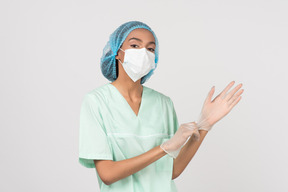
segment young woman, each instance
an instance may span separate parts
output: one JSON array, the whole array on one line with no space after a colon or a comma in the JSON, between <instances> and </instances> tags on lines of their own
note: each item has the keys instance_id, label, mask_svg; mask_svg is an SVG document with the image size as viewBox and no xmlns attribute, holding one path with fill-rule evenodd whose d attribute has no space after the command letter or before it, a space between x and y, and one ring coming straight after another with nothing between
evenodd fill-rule
<instances>
[{"instance_id":1,"label":"young woman","mask_svg":"<svg viewBox=\"0 0 288 192\"><path fill-rule=\"evenodd\" d=\"M210 91L205 101L197 122L190 122L179 125L173 103L170 97L143 85L151 76L157 67L159 48L159 44L155 34L148 25L138 21L131 21L121 25L111 34L108 42L103 51L101 59L101 69L103 74L110 82L94 89L85 95L81 107L79 137L79 163L88 168L95 168L101 192L151 192L158 191L173 192L177 191L174 181L184 170L198 149L203 140L214 124L226 115L240 100L243 89L237 93L242 84L237 85L231 92L227 93L235 82L233 81L211 102L214 91L214 86Z\"/></svg>"}]
</instances>

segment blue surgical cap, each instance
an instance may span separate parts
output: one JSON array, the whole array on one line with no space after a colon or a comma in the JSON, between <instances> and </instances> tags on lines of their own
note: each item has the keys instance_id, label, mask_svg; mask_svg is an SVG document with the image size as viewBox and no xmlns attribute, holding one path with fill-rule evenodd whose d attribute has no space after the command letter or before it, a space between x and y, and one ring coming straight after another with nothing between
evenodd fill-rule
<instances>
[{"instance_id":1,"label":"blue surgical cap","mask_svg":"<svg viewBox=\"0 0 288 192\"><path fill-rule=\"evenodd\" d=\"M155 34L150 27L146 24L142 22L138 21L130 21L125 23L120 26L109 36L109 40L105 46L103 50L103 55L102 55L100 64L102 73L108 80L113 81L117 79L116 68L116 60L115 56L117 55L118 50L121 46L131 31L138 28L143 28L149 30L153 35L155 39L155 43L156 47L154 52L155 54L155 68L153 69L147 74L141 78L141 84L142 84L151 77L151 76L154 72L154 71L157 67L158 59L159 47L158 40Z\"/></svg>"}]
</instances>

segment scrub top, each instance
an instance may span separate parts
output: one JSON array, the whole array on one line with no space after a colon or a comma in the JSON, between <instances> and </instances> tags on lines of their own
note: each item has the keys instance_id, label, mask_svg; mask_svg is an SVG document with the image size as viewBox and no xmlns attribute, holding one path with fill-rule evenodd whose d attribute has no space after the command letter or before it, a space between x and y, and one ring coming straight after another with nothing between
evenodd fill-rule
<instances>
[{"instance_id":1,"label":"scrub top","mask_svg":"<svg viewBox=\"0 0 288 192\"><path fill-rule=\"evenodd\" d=\"M143 85L142 97L138 114L137 116L126 100L114 85L107 83L92 90L85 94L82 103L80 113L79 144L79 163L85 167L90 168L95 168L98 182L101 192L151 192L155 191L176 192L177 188L172 178L173 166L173 158L167 154L161 158L139 171L127 177L117 181L107 186L101 179L98 174L93 160L109 160L118 161L128 159L140 155L161 144L172 137L179 127L177 116L171 98L163 94Z\"/></svg>"}]
</instances>

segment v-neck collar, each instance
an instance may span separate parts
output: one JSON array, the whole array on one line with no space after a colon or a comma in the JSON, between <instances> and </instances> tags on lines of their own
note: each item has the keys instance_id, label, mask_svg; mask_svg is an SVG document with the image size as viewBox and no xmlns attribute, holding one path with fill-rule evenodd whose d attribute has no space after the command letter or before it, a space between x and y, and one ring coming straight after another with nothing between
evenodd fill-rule
<instances>
[{"instance_id":1,"label":"v-neck collar","mask_svg":"<svg viewBox=\"0 0 288 192\"><path fill-rule=\"evenodd\" d=\"M110 87L112 87L122 99L129 109L130 113L131 111L133 115L135 118L138 118L141 112L141 110L144 104L143 103L145 99L144 100L145 95L145 91L146 89L144 85L142 85L143 89L142 88L142 93L140 106L138 110L138 112L137 116L127 101L117 88L112 84L110 83L108 83Z\"/></svg>"}]
</instances>

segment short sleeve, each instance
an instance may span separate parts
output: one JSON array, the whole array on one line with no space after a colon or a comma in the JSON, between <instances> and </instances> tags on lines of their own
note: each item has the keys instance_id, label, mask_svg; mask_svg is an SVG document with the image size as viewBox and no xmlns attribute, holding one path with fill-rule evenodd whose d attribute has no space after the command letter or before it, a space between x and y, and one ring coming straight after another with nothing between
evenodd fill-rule
<instances>
[{"instance_id":1,"label":"short sleeve","mask_svg":"<svg viewBox=\"0 0 288 192\"><path fill-rule=\"evenodd\" d=\"M170 97L169 96L169 100L168 98L170 105L170 111L171 115L170 116L172 120L171 124L172 126L172 128L171 128L173 132L173 134L175 134L179 127L179 124L177 115L174 104Z\"/></svg>"},{"instance_id":2,"label":"short sleeve","mask_svg":"<svg viewBox=\"0 0 288 192\"><path fill-rule=\"evenodd\" d=\"M113 160L111 150L109 146L107 136L105 131L101 114L101 100L97 99L97 95L89 93L84 96L81 107L80 112L80 116L79 139L79 160L78 158L79 163L85 167L90 168L95 168L94 159Z\"/></svg>"}]
</instances>

